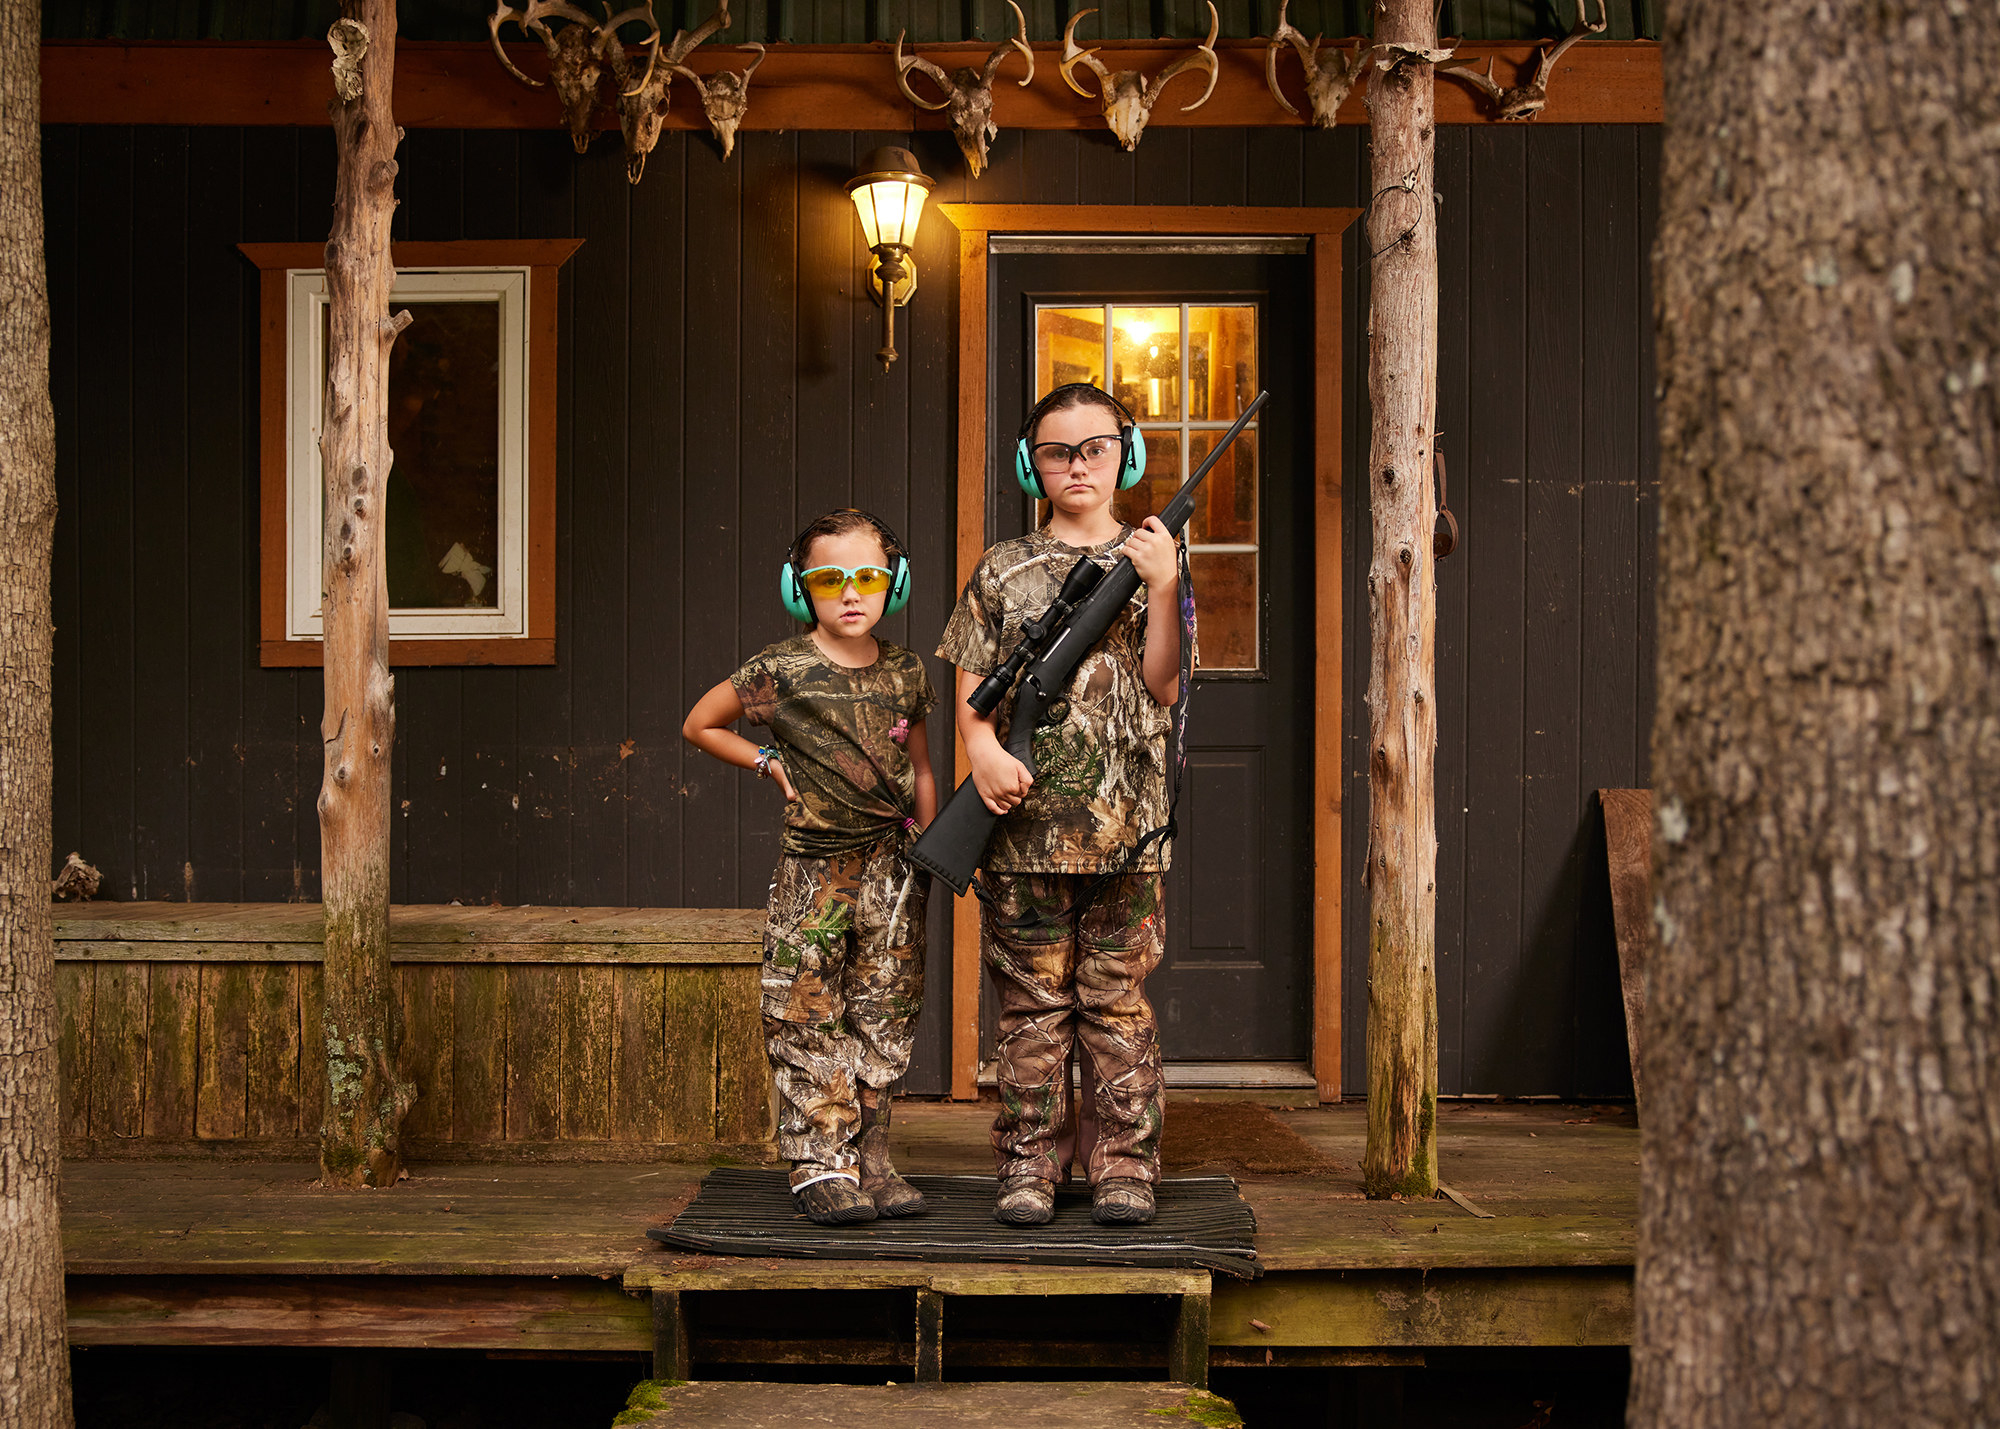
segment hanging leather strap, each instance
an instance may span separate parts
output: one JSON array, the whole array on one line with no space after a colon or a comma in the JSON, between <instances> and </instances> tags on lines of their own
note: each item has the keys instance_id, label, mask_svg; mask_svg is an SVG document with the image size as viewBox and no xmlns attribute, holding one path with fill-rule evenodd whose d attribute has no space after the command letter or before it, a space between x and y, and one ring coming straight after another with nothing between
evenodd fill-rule
<instances>
[{"instance_id":1,"label":"hanging leather strap","mask_svg":"<svg viewBox=\"0 0 2000 1429\"><path fill-rule=\"evenodd\" d=\"M1446 529L1433 531L1433 558L1441 560L1451 555L1458 545L1460 537L1458 523L1448 506L1446 465L1441 443L1434 436L1433 451L1438 503L1437 520L1444 523Z\"/></svg>"}]
</instances>

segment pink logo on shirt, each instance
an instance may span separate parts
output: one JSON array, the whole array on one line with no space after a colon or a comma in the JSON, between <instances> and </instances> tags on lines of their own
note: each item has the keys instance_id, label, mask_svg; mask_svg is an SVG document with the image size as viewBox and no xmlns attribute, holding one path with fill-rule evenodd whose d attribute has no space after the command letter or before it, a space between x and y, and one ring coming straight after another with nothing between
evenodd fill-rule
<instances>
[{"instance_id":1,"label":"pink logo on shirt","mask_svg":"<svg viewBox=\"0 0 2000 1429\"><path fill-rule=\"evenodd\" d=\"M890 738L899 745L906 744L910 731L909 722L906 716L898 719L889 732Z\"/></svg>"}]
</instances>

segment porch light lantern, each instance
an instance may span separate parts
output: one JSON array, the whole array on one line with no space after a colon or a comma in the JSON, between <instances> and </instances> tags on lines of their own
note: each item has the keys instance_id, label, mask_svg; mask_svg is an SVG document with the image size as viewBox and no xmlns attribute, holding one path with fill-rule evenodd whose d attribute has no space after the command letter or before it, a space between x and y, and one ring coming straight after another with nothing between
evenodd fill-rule
<instances>
[{"instance_id":1,"label":"porch light lantern","mask_svg":"<svg viewBox=\"0 0 2000 1429\"><path fill-rule=\"evenodd\" d=\"M876 354L886 373L897 357L894 345L894 310L909 301L918 286L912 250L927 192L934 186L910 151L897 147L882 147L870 152L846 188L856 207L867 246L873 256L868 278L871 297L883 309L883 344Z\"/></svg>"}]
</instances>

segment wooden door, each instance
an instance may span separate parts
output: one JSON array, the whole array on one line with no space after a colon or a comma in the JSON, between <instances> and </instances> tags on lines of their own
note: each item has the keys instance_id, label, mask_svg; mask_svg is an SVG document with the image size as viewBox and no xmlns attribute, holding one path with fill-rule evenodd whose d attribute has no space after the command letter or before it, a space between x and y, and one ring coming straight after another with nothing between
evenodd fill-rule
<instances>
[{"instance_id":1,"label":"wooden door","mask_svg":"<svg viewBox=\"0 0 2000 1429\"><path fill-rule=\"evenodd\" d=\"M1302 243L1279 240L1147 243L1127 252L1006 252L996 239L992 326L992 470L1009 473L1020 422L1036 397L1062 382L1093 380L1119 396L1138 418L1148 444L1147 478L1119 498L1119 515L1134 523L1160 508L1261 386L1273 399L1204 484L1189 531L1200 635L1172 870L1167 879L1168 949L1149 985L1168 1062L1304 1062L1311 1048L1311 822L1314 630L1312 592L1311 273ZM1037 518L1035 504L999 482L987 514L989 540L1019 535ZM1292 251L1244 252L1259 245Z\"/></svg>"}]
</instances>

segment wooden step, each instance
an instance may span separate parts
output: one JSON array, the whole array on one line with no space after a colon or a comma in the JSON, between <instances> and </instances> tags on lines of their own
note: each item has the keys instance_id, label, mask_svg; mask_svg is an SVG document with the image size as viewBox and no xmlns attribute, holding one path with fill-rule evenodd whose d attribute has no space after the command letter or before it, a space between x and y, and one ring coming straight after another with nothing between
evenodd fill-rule
<instances>
[{"instance_id":1,"label":"wooden step","mask_svg":"<svg viewBox=\"0 0 2000 1429\"><path fill-rule=\"evenodd\" d=\"M1228 1400L1180 1384L1039 1382L908 1384L865 1386L743 1382L681 1383L647 1382L635 1388L627 1410L614 1421L619 1429L760 1429L866 1425L870 1429L945 1429L949 1426L1004 1426L1008 1429L1172 1429L1176 1426L1241 1429L1242 1421Z\"/></svg>"}]
</instances>

